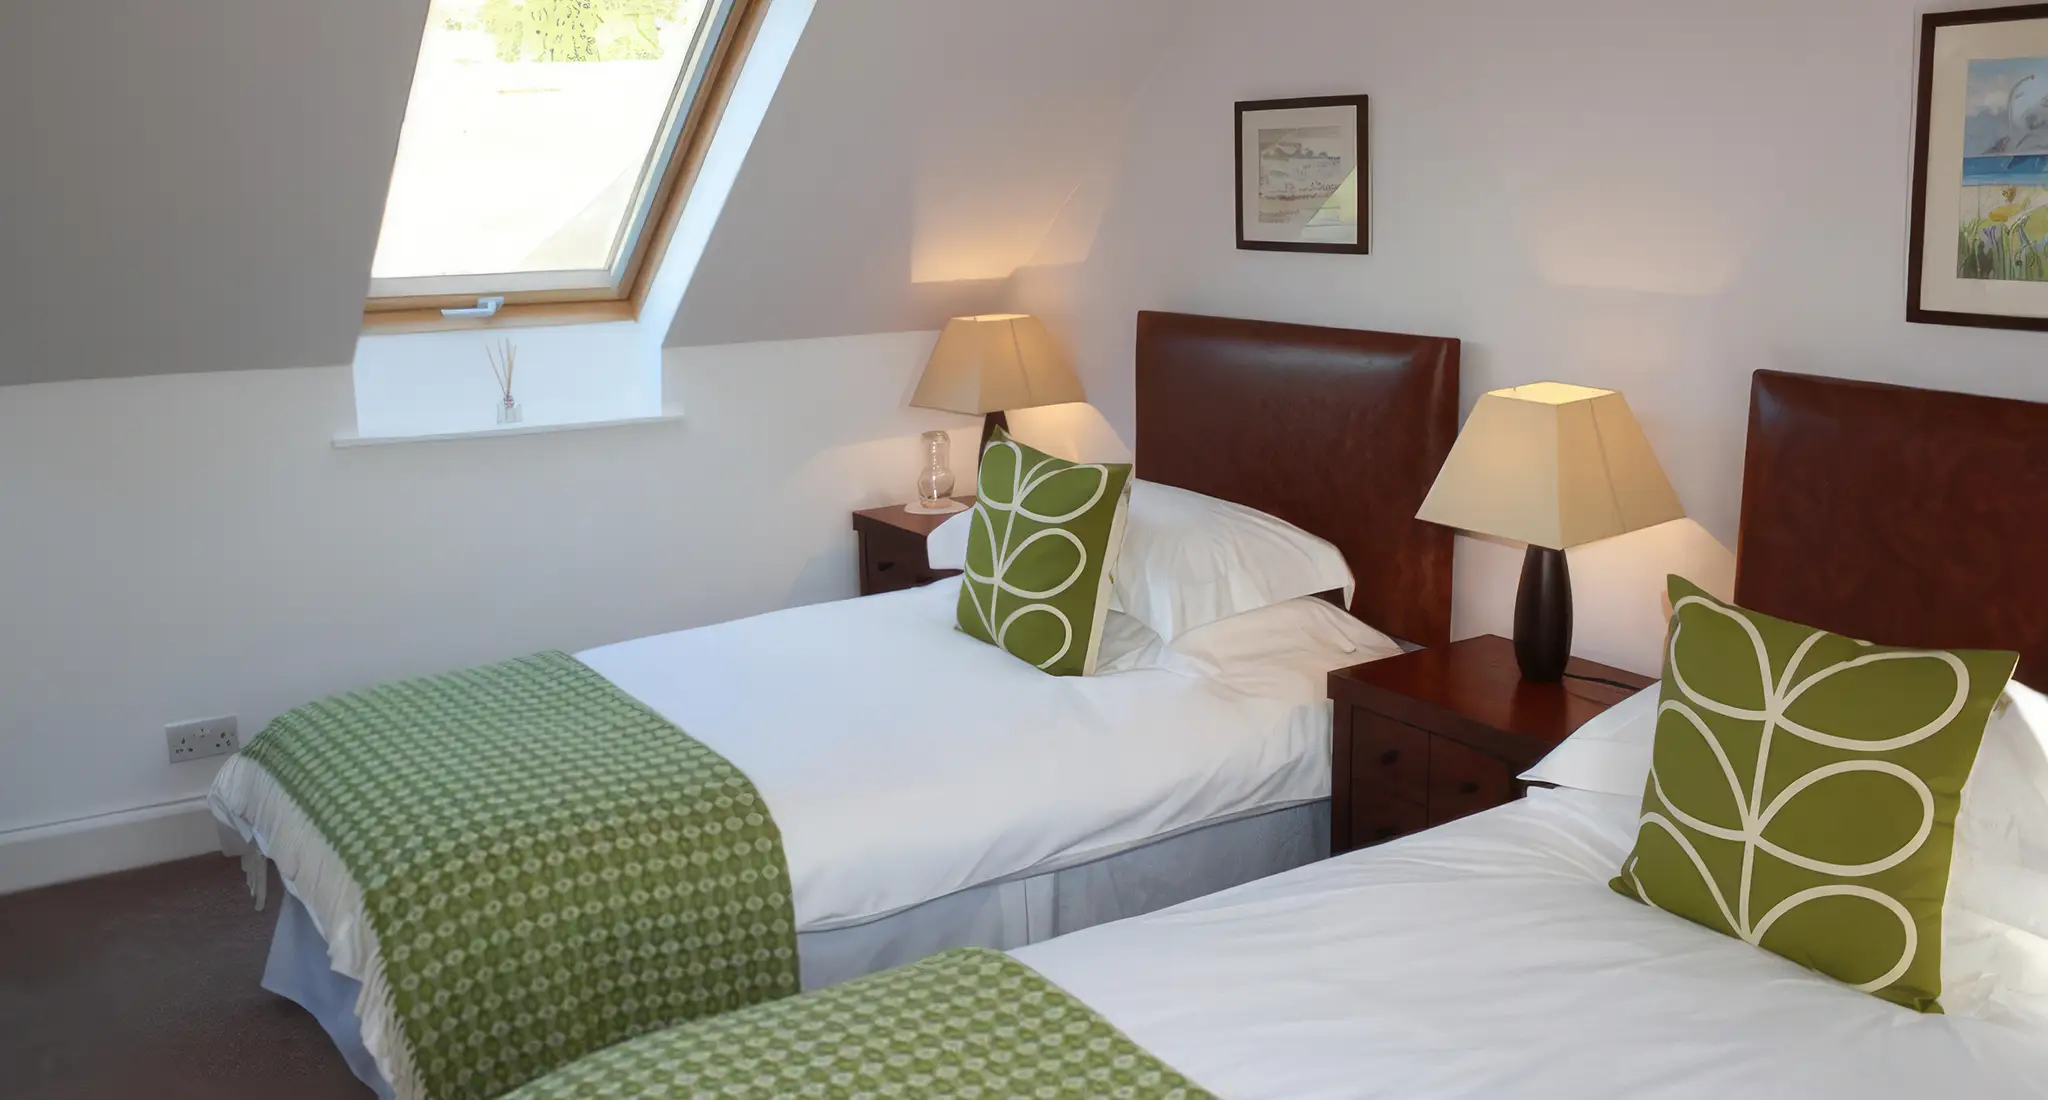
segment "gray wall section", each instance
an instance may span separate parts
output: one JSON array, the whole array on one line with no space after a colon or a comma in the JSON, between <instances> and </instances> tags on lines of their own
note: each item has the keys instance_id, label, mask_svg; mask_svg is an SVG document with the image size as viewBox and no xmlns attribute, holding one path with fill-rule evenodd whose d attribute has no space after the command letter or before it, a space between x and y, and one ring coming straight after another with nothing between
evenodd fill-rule
<instances>
[{"instance_id":1,"label":"gray wall section","mask_svg":"<svg viewBox=\"0 0 2048 1100\"><path fill-rule=\"evenodd\" d=\"M1014 271L1044 260L1051 232L1089 180L1116 166L1129 105L1171 38L1173 0L1040 0L1027 4L975 0L821 0L666 340L673 347L937 328L950 316L1002 309Z\"/></svg>"},{"instance_id":2,"label":"gray wall section","mask_svg":"<svg viewBox=\"0 0 2048 1100\"><path fill-rule=\"evenodd\" d=\"M371 256L426 6L425 0L99 0L84 4L10 4L0 55L0 250L7 268L0 298L0 384L139 375L348 363L352 356Z\"/></svg>"}]
</instances>

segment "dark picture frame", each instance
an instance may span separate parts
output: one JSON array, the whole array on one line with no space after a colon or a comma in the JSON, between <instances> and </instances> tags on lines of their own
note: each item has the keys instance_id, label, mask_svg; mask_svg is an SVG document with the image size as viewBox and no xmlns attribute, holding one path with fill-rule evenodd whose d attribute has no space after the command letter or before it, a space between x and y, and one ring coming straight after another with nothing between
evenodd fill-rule
<instances>
[{"instance_id":1,"label":"dark picture frame","mask_svg":"<svg viewBox=\"0 0 2048 1100\"><path fill-rule=\"evenodd\" d=\"M1243 250L1359 255L1370 253L1370 181L1369 96L1355 95L1240 101L1235 104L1233 163L1236 174L1236 245ZM1314 136L1307 141L1289 141L1289 155L1303 165L1299 178L1289 178L1296 194L1268 195L1259 192L1266 175L1259 152L1246 146L1248 114L1256 137L1260 115L1269 115L1290 126L1289 133ZM1323 222L1322 208L1334 211L1344 205L1344 187L1354 188L1355 222ZM1270 233L1262 227L1247 233L1247 197L1255 211L1273 210ZM1349 229L1352 240L1328 239L1345 235ZM1305 119L1314 119L1312 127L1299 125ZM1333 126L1337 134L1325 134Z\"/></svg>"},{"instance_id":2,"label":"dark picture frame","mask_svg":"<svg viewBox=\"0 0 2048 1100\"><path fill-rule=\"evenodd\" d=\"M1974 259L1966 254L1972 246L1967 225L1952 238L1930 241L1930 204L1942 202L1948 191L1935 184L1929 170L1955 166L1948 159L1934 160L1937 144L1952 152L1958 131L1966 143L1972 122L1967 91L1960 112L1938 112L1938 78L1954 79L1954 72L1938 73L1942 33L1997 24L2048 21L2048 2L2004 7L1927 13L1922 18L1918 70L1908 268L1907 321L1913 323L2048 332L2048 280L2028 272L2016 280L2039 285L2041 315L1996 312L1985 308L1965 308L1932 299L1957 296L1929 290L1930 262L1945 265L1949 256L1955 256L1954 280L2016 281L2014 276L1965 273ZM2032 164L2037 156L2016 146L2010 156L1964 145L1963 191L1988 190L1970 176L1973 166L1997 159ZM1985 225L1984 233L1999 233L1998 243L1986 243L1986 253L1994 264L2010 258L2003 220L1998 226ZM2048 148L2043 148L2040 157L2042 183L2048 186ZM2010 63L2001 50L1981 60ZM2040 253L2041 270L2048 274L2048 250ZM2025 211L2048 210L2048 203ZM2037 56L2048 63L2048 49ZM1979 177L2004 181L2007 177Z\"/></svg>"}]
</instances>

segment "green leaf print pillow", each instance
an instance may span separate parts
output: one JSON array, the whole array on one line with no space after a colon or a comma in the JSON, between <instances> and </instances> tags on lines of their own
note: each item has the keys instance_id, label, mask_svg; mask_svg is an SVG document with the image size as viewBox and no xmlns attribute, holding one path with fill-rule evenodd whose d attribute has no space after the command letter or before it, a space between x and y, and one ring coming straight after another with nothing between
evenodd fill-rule
<instances>
[{"instance_id":1,"label":"green leaf print pillow","mask_svg":"<svg viewBox=\"0 0 2048 1100\"><path fill-rule=\"evenodd\" d=\"M961 630L1056 676L1093 675L1109 600L1111 571L1122 542L1131 475L1130 465L1072 464L1018 443L999 427L982 456L957 617Z\"/></svg>"},{"instance_id":2,"label":"green leaf print pillow","mask_svg":"<svg viewBox=\"0 0 2048 1100\"><path fill-rule=\"evenodd\" d=\"M1675 575L1668 583L1674 613L1664 669L1653 758L1634 850L1611 885L1623 894L1793 960L1874 995L1921 1012L1939 1012L1943 907L1948 887L1956 815L1991 713L2018 662L2013 652L1896 649L1877 646L1724 604Z\"/></svg>"}]
</instances>

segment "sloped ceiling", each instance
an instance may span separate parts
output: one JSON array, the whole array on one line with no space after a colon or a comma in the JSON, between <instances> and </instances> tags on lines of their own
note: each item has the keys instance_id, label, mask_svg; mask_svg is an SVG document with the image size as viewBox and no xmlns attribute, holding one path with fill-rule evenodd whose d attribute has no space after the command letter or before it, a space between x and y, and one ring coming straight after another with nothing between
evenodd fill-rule
<instances>
[{"instance_id":1,"label":"sloped ceiling","mask_svg":"<svg viewBox=\"0 0 2048 1100\"><path fill-rule=\"evenodd\" d=\"M8 266L0 306L0 385L73 379L344 364L352 360L365 285L427 0L99 0L13 4L0 54L0 257ZM820 0L669 333L668 343L693 345L929 328L956 313L998 308L1007 276L1055 248L1083 259L1093 229L1074 211L1091 178L1115 164L1125 111L1164 42L1172 0Z\"/></svg>"},{"instance_id":2,"label":"sloped ceiling","mask_svg":"<svg viewBox=\"0 0 2048 1100\"><path fill-rule=\"evenodd\" d=\"M936 328L949 316L1001 308L1008 278L1024 265L1082 260L1093 229L1082 207L1108 190L1096 178L1122 163L1121 139L1130 104L1167 43L1175 4L1169 0L820 0L668 335L671 346Z\"/></svg>"},{"instance_id":3,"label":"sloped ceiling","mask_svg":"<svg viewBox=\"0 0 2048 1100\"><path fill-rule=\"evenodd\" d=\"M6 267L0 302L0 384L151 374L341 364L351 360L382 205L427 0L95 0L89 3L10 3L0 61L0 260Z\"/></svg>"}]
</instances>

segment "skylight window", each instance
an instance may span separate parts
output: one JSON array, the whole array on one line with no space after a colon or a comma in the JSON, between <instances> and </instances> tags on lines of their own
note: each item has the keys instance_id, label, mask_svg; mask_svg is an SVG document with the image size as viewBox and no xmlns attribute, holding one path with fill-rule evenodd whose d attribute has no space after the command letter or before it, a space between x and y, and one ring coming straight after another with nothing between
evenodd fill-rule
<instances>
[{"instance_id":1,"label":"skylight window","mask_svg":"<svg viewBox=\"0 0 2048 1100\"><path fill-rule=\"evenodd\" d=\"M431 0L371 274L370 311L473 305L477 297L504 295L508 303L623 300L629 297L669 202L693 136L716 96L709 89L728 60L749 0Z\"/></svg>"}]
</instances>

